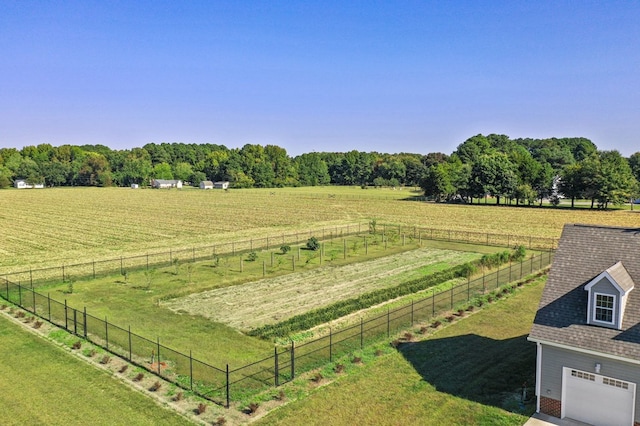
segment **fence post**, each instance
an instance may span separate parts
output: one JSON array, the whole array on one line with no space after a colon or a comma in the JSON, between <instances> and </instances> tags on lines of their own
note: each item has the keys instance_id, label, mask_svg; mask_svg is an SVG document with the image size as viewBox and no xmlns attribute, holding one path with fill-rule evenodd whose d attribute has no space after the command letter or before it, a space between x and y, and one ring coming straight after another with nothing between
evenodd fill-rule
<instances>
[{"instance_id":1,"label":"fence post","mask_svg":"<svg viewBox=\"0 0 640 426\"><path fill-rule=\"evenodd\" d=\"M68 311L67 300L65 299L64 307L65 315L65 329L68 330Z\"/></svg>"},{"instance_id":2,"label":"fence post","mask_svg":"<svg viewBox=\"0 0 640 426\"><path fill-rule=\"evenodd\" d=\"M35 294L36 294L34 290L32 289L31 288L32 295L33 309L33 313L36 314L37 314L36 309L36 299Z\"/></svg>"},{"instance_id":3,"label":"fence post","mask_svg":"<svg viewBox=\"0 0 640 426\"><path fill-rule=\"evenodd\" d=\"M83 312L83 321L84 337L86 340L87 336L87 320L86 307L85 305Z\"/></svg>"},{"instance_id":4,"label":"fence post","mask_svg":"<svg viewBox=\"0 0 640 426\"><path fill-rule=\"evenodd\" d=\"M432 292L432 317L435 316L435 289L433 289Z\"/></svg>"},{"instance_id":5,"label":"fence post","mask_svg":"<svg viewBox=\"0 0 640 426\"><path fill-rule=\"evenodd\" d=\"M411 303L411 326L415 325L414 324L414 301L412 298Z\"/></svg>"},{"instance_id":6,"label":"fence post","mask_svg":"<svg viewBox=\"0 0 640 426\"><path fill-rule=\"evenodd\" d=\"M32 270L31 267L29 272L30 274L30 285L32 289L33 287L32 271Z\"/></svg>"},{"instance_id":7,"label":"fence post","mask_svg":"<svg viewBox=\"0 0 640 426\"><path fill-rule=\"evenodd\" d=\"M96 278L95 265L95 260L92 261L93 278L94 279Z\"/></svg>"},{"instance_id":8,"label":"fence post","mask_svg":"<svg viewBox=\"0 0 640 426\"><path fill-rule=\"evenodd\" d=\"M189 355L189 359L190 377L190 389L193 390L193 363L192 352L190 349Z\"/></svg>"},{"instance_id":9,"label":"fence post","mask_svg":"<svg viewBox=\"0 0 640 426\"><path fill-rule=\"evenodd\" d=\"M48 319L50 323L51 321L51 304L50 293L47 294L48 302Z\"/></svg>"},{"instance_id":10,"label":"fence post","mask_svg":"<svg viewBox=\"0 0 640 426\"><path fill-rule=\"evenodd\" d=\"M387 332L389 338L390 336L390 309L388 306L387 315Z\"/></svg>"},{"instance_id":11,"label":"fence post","mask_svg":"<svg viewBox=\"0 0 640 426\"><path fill-rule=\"evenodd\" d=\"M467 302L471 301L470 300L470 273L468 274L467 289L467 295L468 293Z\"/></svg>"},{"instance_id":12,"label":"fence post","mask_svg":"<svg viewBox=\"0 0 640 426\"><path fill-rule=\"evenodd\" d=\"M451 309L453 309L453 295L454 297L453 292L454 285L452 282L451 287L450 297L451 301Z\"/></svg>"},{"instance_id":13,"label":"fence post","mask_svg":"<svg viewBox=\"0 0 640 426\"><path fill-rule=\"evenodd\" d=\"M109 350L108 330L108 321L106 315L105 317L105 335L106 345L106 349Z\"/></svg>"},{"instance_id":14,"label":"fence post","mask_svg":"<svg viewBox=\"0 0 640 426\"><path fill-rule=\"evenodd\" d=\"M62 280L64 283L65 279L65 275L64 262L62 265Z\"/></svg>"},{"instance_id":15,"label":"fence post","mask_svg":"<svg viewBox=\"0 0 640 426\"><path fill-rule=\"evenodd\" d=\"M291 367L291 379L293 380L295 377L295 343L292 339L291 342L291 359L290 363Z\"/></svg>"},{"instance_id":16,"label":"fence post","mask_svg":"<svg viewBox=\"0 0 640 426\"><path fill-rule=\"evenodd\" d=\"M275 374L274 382L276 387L280 386L279 385L279 371L278 358L278 354L277 347L274 347L274 376Z\"/></svg>"},{"instance_id":17,"label":"fence post","mask_svg":"<svg viewBox=\"0 0 640 426\"><path fill-rule=\"evenodd\" d=\"M230 391L229 368L229 364L227 364L226 367L226 408L229 408L230 406Z\"/></svg>"},{"instance_id":18,"label":"fence post","mask_svg":"<svg viewBox=\"0 0 640 426\"><path fill-rule=\"evenodd\" d=\"M6 292L6 299L9 300L9 282L5 276Z\"/></svg>"},{"instance_id":19,"label":"fence post","mask_svg":"<svg viewBox=\"0 0 640 426\"><path fill-rule=\"evenodd\" d=\"M266 275L266 262L267 261L263 260L263 277L267 276Z\"/></svg>"},{"instance_id":20,"label":"fence post","mask_svg":"<svg viewBox=\"0 0 640 426\"><path fill-rule=\"evenodd\" d=\"M295 256L292 256L292 269L294 273L295 271Z\"/></svg>"},{"instance_id":21,"label":"fence post","mask_svg":"<svg viewBox=\"0 0 640 426\"><path fill-rule=\"evenodd\" d=\"M329 361L332 362L332 330L330 326L329 331L330 331L329 338Z\"/></svg>"},{"instance_id":22,"label":"fence post","mask_svg":"<svg viewBox=\"0 0 640 426\"><path fill-rule=\"evenodd\" d=\"M129 352L129 360L131 363L132 359L132 343L131 332L131 328L129 324L128 330L128 334Z\"/></svg>"},{"instance_id":23,"label":"fence post","mask_svg":"<svg viewBox=\"0 0 640 426\"><path fill-rule=\"evenodd\" d=\"M360 327L360 341L361 351L363 348L363 342L364 344L363 337L363 319L361 316Z\"/></svg>"},{"instance_id":24,"label":"fence post","mask_svg":"<svg viewBox=\"0 0 640 426\"><path fill-rule=\"evenodd\" d=\"M73 309L73 314L74 330L74 334L77 335L77 310L75 309Z\"/></svg>"},{"instance_id":25,"label":"fence post","mask_svg":"<svg viewBox=\"0 0 640 426\"><path fill-rule=\"evenodd\" d=\"M120 262L120 272L122 276L123 273L123 258L121 255Z\"/></svg>"},{"instance_id":26,"label":"fence post","mask_svg":"<svg viewBox=\"0 0 640 426\"><path fill-rule=\"evenodd\" d=\"M19 297L19 301L18 305L21 307L22 307L22 303L21 290L22 286L18 283Z\"/></svg>"},{"instance_id":27,"label":"fence post","mask_svg":"<svg viewBox=\"0 0 640 426\"><path fill-rule=\"evenodd\" d=\"M343 239L343 259L346 259L347 255L346 239Z\"/></svg>"}]
</instances>

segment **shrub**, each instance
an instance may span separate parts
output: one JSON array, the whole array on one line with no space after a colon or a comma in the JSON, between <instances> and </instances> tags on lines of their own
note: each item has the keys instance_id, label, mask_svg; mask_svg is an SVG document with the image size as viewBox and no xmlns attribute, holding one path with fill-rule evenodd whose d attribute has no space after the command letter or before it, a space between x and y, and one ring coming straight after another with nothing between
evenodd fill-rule
<instances>
[{"instance_id":1,"label":"shrub","mask_svg":"<svg viewBox=\"0 0 640 426\"><path fill-rule=\"evenodd\" d=\"M6 304L2 304L1 306L0 304L0 310L4 310L8 307L7 306Z\"/></svg>"},{"instance_id":2,"label":"shrub","mask_svg":"<svg viewBox=\"0 0 640 426\"><path fill-rule=\"evenodd\" d=\"M383 355L383 351L381 349L377 349L379 350L376 350L374 354L375 354L376 357L380 357L379 356Z\"/></svg>"},{"instance_id":3,"label":"shrub","mask_svg":"<svg viewBox=\"0 0 640 426\"><path fill-rule=\"evenodd\" d=\"M431 324L432 329L433 328L437 328L441 325L441 321L437 320L435 321Z\"/></svg>"},{"instance_id":4,"label":"shrub","mask_svg":"<svg viewBox=\"0 0 640 426\"><path fill-rule=\"evenodd\" d=\"M158 391L161 387L161 383L158 381L156 381L149 389L149 391L154 392Z\"/></svg>"},{"instance_id":5,"label":"shrub","mask_svg":"<svg viewBox=\"0 0 640 426\"><path fill-rule=\"evenodd\" d=\"M249 414L254 414L257 410L259 408L259 404L254 402L253 402L248 405L248 410Z\"/></svg>"},{"instance_id":6,"label":"shrub","mask_svg":"<svg viewBox=\"0 0 640 426\"><path fill-rule=\"evenodd\" d=\"M226 424L226 419L223 417L218 417L214 423L213 424L217 426L222 426Z\"/></svg>"},{"instance_id":7,"label":"shrub","mask_svg":"<svg viewBox=\"0 0 640 426\"><path fill-rule=\"evenodd\" d=\"M342 373L344 370L345 366L342 364L336 364L334 368L334 372L338 374Z\"/></svg>"},{"instance_id":8,"label":"shrub","mask_svg":"<svg viewBox=\"0 0 640 426\"><path fill-rule=\"evenodd\" d=\"M355 357L352 359L352 363L357 364L363 363L362 362L362 358L360 357Z\"/></svg>"},{"instance_id":9,"label":"shrub","mask_svg":"<svg viewBox=\"0 0 640 426\"><path fill-rule=\"evenodd\" d=\"M280 250L283 255L287 253L291 250L291 247L288 245L282 245L280 248Z\"/></svg>"},{"instance_id":10,"label":"shrub","mask_svg":"<svg viewBox=\"0 0 640 426\"><path fill-rule=\"evenodd\" d=\"M474 310L474 306L473 305L469 305L466 309L468 312L472 312Z\"/></svg>"},{"instance_id":11,"label":"shrub","mask_svg":"<svg viewBox=\"0 0 640 426\"><path fill-rule=\"evenodd\" d=\"M413 338L413 334L409 332L405 332L404 335L404 339L407 341L411 341Z\"/></svg>"},{"instance_id":12,"label":"shrub","mask_svg":"<svg viewBox=\"0 0 640 426\"><path fill-rule=\"evenodd\" d=\"M457 315L461 317L464 316L465 311L463 310L465 309L458 309L457 314Z\"/></svg>"},{"instance_id":13,"label":"shrub","mask_svg":"<svg viewBox=\"0 0 640 426\"><path fill-rule=\"evenodd\" d=\"M82 343L79 339L78 341L74 342L72 346L72 349L80 349L82 345Z\"/></svg>"},{"instance_id":14,"label":"shrub","mask_svg":"<svg viewBox=\"0 0 640 426\"><path fill-rule=\"evenodd\" d=\"M399 339L396 339L394 340L390 343L392 347L397 348L400 344L401 343Z\"/></svg>"},{"instance_id":15,"label":"shrub","mask_svg":"<svg viewBox=\"0 0 640 426\"><path fill-rule=\"evenodd\" d=\"M125 373L128 368L128 365L126 364L124 365L118 370L120 374L121 373Z\"/></svg>"},{"instance_id":16,"label":"shrub","mask_svg":"<svg viewBox=\"0 0 640 426\"><path fill-rule=\"evenodd\" d=\"M286 395L284 391L283 390L279 390L278 394L275 397L276 400L280 401L284 401L286 399Z\"/></svg>"},{"instance_id":17,"label":"shrub","mask_svg":"<svg viewBox=\"0 0 640 426\"><path fill-rule=\"evenodd\" d=\"M455 319L456 318L452 315L450 315L445 318L447 322L453 322Z\"/></svg>"},{"instance_id":18,"label":"shrub","mask_svg":"<svg viewBox=\"0 0 640 426\"><path fill-rule=\"evenodd\" d=\"M25 316L25 312L21 311L17 311L15 315L16 318L24 318Z\"/></svg>"},{"instance_id":19,"label":"shrub","mask_svg":"<svg viewBox=\"0 0 640 426\"><path fill-rule=\"evenodd\" d=\"M138 373L133 379L133 381L137 382L141 381L144 377L144 374L142 373Z\"/></svg>"},{"instance_id":20,"label":"shrub","mask_svg":"<svg viewBox=\"0 0 640 426\"><path fill-rule=\"evenodd\" d=\"M316 251L320 248L320 243L317 238L312 236L307 241L306 245L307 249L311 250Z\"/></svg>"},{"instance_id":21,"label":"shrub","mask_svg":"<svg viewBox=\"0 0 640 426\"><path fill-rule=\"evenodd\" d=\"M428 330L428 327L424 326L421 326L419 332L421 334L426 334Z\"/></svg>"},{"instance_id":22,"label":"shrub","mask_svg":"<svg viewBox=\"0 0 640 426\"><path fill-rule=\"evenodd\" d=\"M181 392L178 392L173 398L174 401L179 401L183 400L184 396L184 394L181 390Z\"/></svg>"},{"instance_id":23,"label":"shrub","mask_svg":"<svg viewBox=\"0 0 640 426\"><path fill-rule=\"evenodd\" d=\"M207 407L206 404L202 403L199 403L195 411L197 415L200 415L204 413L205 412Z\"/></svg>"},{"instance_id":24,"label":"shrub","mask_svg":"<svg viewBox=\"0 0 640 426\"><path fill-rule=\"evenodd\" d=\"M318 372L317 372L312 376L311 380L316 383L320 382L324 377L323 377L322 373Z\"/></svg>"},{"instance_id":25,"label":"shrub","mask_svg":"<svg viewBox=\"0 0 640 426\"><path fill-rule=\"evenodd\" d=\"M109 355L104 355L100 361L101 364L105 365L109 363L111 359Z\"/></svg>"},{"instance_id":26,"label":"shrub","mask_svg":"<svg viewBox=\"0 0 640 426\"><path fill-rule=\"evenodd\" d=\"M41 321L36 321L33 326L35 329L39 329L43 324L43 322Z\"/></svg>"},{"instance_id":27,"label":"shrub","mask_svg":"<svg viewBox=\"0 0 640 426\"><path fill-rule=\"evenodd\" d=\"M248 261L252 262L257 260L258 256L256 252L254 250L247 255L247 261Z\"/></svg>"},{"instance_id":28,"label":"shrub","mask_svg":"<svg viewBox=\"0 0 640 426\"><path fill-rule=\"evenodd\" d=\"M526 256L526 249L524 245L520 245L518 246L517 246L513 253L511 255L511 259L514 261L519 261L523 260Z\"/></svg>"}]
</instances>

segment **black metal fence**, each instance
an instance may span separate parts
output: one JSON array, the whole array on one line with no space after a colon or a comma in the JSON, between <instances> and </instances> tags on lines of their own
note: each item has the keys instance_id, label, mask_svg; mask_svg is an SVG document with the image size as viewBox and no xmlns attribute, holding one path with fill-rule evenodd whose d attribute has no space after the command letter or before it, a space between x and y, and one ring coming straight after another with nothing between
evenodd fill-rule
<instances>
[{"instance_id":1,"label":"black metal fence","mask_svg":"<svg viewBox=\"0 0 640 426\"><path fill-rule=\"evenodd\" d=\"M348 225L311 229L307 231L269 236L264 238L252 239L184 249L178 249L135 256L68 264L52 267L25 270L2 274L5 280L20 283L27 283L31 286L49 282L64 282L70 279L96 278L134 270L142 270L160 266L171 266L175 261L186 262L193 262L225 256L234 256L239 254L262 250L277 250L284 245L295 245L304 244L312 235L322 241L369 233L380 234L391 240L407 239L419 243L423 240L434 240L505 247L513 247L521 245L534 250L554 250L557 246L557 239L543 237L485 233L460 230L450 230L391 224L354 223Z\"/></svg>"},{"instance_id":2,"label":"black metal fence","mask_svg":"<svg viewBox=\"0 0 640 426\"><path fill-rule=\"evenodd\" d=\"M359 323L337 330L330 330L328 335L298 345L276 346L273 353L250 364L235 368L214 366L193 358L191 354L184 353L163 345L158 338L151 340L131 332L130 326L125 328L89 314L86 309L78 310L38 292L31 288L4 278L0 296L24 309L133 363L161 377L195 393L227 407L232 400L238 400L249 393L272 386L277 386L293 379L296 375L333 361L341 356L362 348L369 343L432 318L480 295L546 267L552 263L553 252L549 251L476 278L437 293L369 318L362 318Z\"/></svg>"}]
</instances>

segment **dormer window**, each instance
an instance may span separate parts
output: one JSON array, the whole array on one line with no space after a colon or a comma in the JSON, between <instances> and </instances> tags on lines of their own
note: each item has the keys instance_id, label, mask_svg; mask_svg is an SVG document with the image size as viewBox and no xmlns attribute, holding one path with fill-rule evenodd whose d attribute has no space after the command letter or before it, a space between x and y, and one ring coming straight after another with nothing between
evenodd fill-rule
<instances>
[{"instance_id":1,"label":"dormer window","mask_svg":"<svg viewBox=\"0 0 640 426\"><path fill-rule=\"evenodd\" d=\"M588 293L587 324L601 326L620 330L622 326L628 294L634 287L633 281L621 262L618 262L604 271L585 285L585 289Z\"/></svg>"},{"instance_id":2,"label":"dormer window","mask_svg":"<svg viewBox=\"0 0 640 426\"><path fill-rule=\"evenodd\" d=\"M616 296L603 294L595 293L595 302L594 309L595 307L594 317L596 321L610 324L614 324L614 312L616 304L615 297Z\"/></svg>"}]
</instances>

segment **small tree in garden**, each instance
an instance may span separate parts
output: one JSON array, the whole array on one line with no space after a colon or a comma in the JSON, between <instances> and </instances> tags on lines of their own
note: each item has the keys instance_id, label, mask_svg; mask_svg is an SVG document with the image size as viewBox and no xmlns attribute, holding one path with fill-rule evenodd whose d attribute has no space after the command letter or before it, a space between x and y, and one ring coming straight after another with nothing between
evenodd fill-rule
<instances>
[{"instance_id":1,"label":"small tree in garden","mask_svg":"<svg viewBox=\"0 0 640 426\"><path fill-rule=\"evenodd\" d=\"M288 253L291 249L292 248L288 245L282 245L280 248L280 250L283 255Z\"/></svg>"},{"instance_id":2,"label":"small tree in garden","mask_svg":"<svg viewBox=\"0 0 640 426\"><path fill-rule=\"evenodd\" d=\"M248 261L252 262L257 260L258 256L256 252L254 251L253 251L249 253L247 257L247 261Z\"/></svg>"},{"instance_id":3,"label":"small tree in garden","mask_svg":"<svg viewBox=\"0 0 640 426\"><path fill-rule=\"evenodd\" d=\"M152 284L155 274L156 270L154 269L149 269L144 272L145 280L145 290L149 290Z\"/></svg>"},{"instance_id":4,"label":"small tree in garden","mask_svg":"<svg viewBox=\"0 0 640 426\"><path fill-rule=\"evenodd\" d=\"M316 237L312 237L308 239L306 245L307 249L311 250L316 251L320 248L320 243Z\"/></svg>"}]
</instances>

